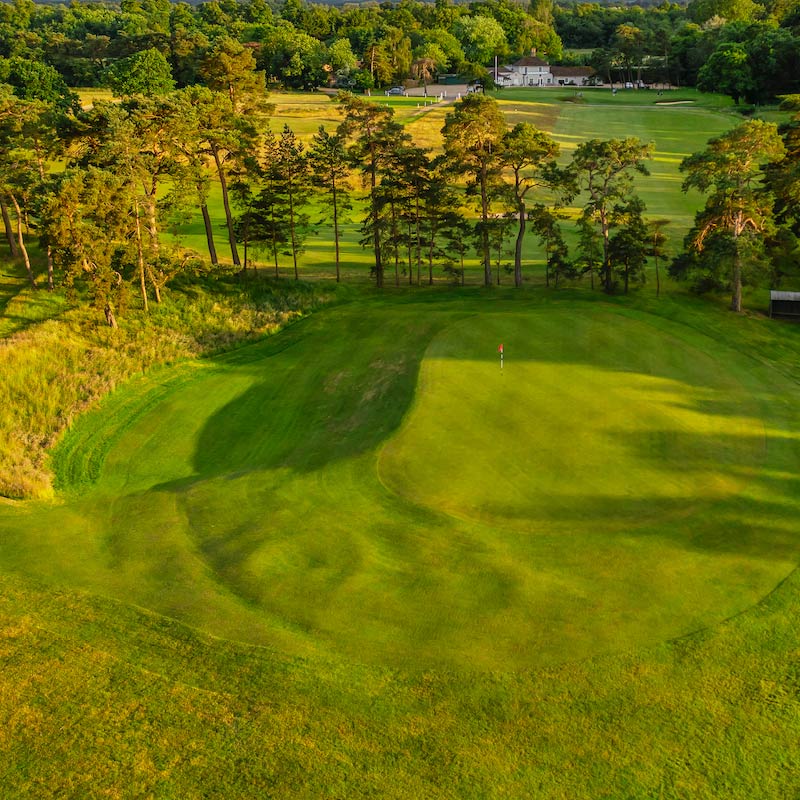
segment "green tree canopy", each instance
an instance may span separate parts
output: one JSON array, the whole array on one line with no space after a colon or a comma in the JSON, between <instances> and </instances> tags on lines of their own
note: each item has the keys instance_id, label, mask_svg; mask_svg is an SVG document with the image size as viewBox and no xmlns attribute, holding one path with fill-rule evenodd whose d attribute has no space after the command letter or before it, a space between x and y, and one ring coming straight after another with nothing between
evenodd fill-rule
<instances>
[{"instance_id":1,"label":"green tree canopy","mask_svg":"<svg viewBox=\"0 0 800 800\"><path fill-rule=\"evenodd\" d=\"M697 87L702 91L722 93L728 95L738 104L740 99L753 91L756 85L751 69L748 53L744 45L736 42L724 42L714 51L698 73Z\"/></svg>"},{"instance_id":2,"label":"green tree canopy","mask_svg":"<svg viewBox=\"0 0 800 800\"><path fill-rule=\"evenodd\" d=\"M507 38L501 25L494 18L487 16L464 16L459 19L455 27L455 33L462 45L467 59L478 64L484 65L491 61L495 55L504 56L508 50Z\"/></svg>"},{"instance_id":3,"label":"green tree canopy","mask_svg":"<svg viewBox=\"0 0 800 800\"><path fill-rule=\"evenodd\" d=\"M151 48L134 54L118 61L108 68L106 75L107 81L115 96L120 97L130 97L136 95L154 96L167 93L173 89L175 85L170 66L163 54L154 48Z\"/></svg>"},{"instance_id":4,"label":"green tree canopy","mask_svg":"<svg viewBox=\"0 0 800 800\"><path fill-rule=\"evenodd\" d=\"M707 195L705 206L696 216L694 227L687 238L688 248L697 256L696 267L717 270L727 269L732 292L731 309L737 312L742 310L742 287L744 279L763 262L763 235L772 225L772 195L762 183L762 168L766 163L778 161L785 155L785 149L775 125L758 120L748 120L710 142L706 150L684 159L679 168L688 175L683 184L684 191L694 188Z\"/></svg>"},{"instance_id":5,"label":"green tree canopy","mask_svg":"<svg viewBox=\"0 0 800 800\"><path fill-rule=\"evenodd\" d=\"M506 126L505 118L496 101L491 97L478 93L472 93L456 103L446 117L442 132L444 141L444 156L451 174L468 175L468 190L479 197L480 218L477 229L486 286L491 285L492 281L489 235L490 207L493 195L500 189L502 163L500 159Z\"/></svg>"}]
</instances>

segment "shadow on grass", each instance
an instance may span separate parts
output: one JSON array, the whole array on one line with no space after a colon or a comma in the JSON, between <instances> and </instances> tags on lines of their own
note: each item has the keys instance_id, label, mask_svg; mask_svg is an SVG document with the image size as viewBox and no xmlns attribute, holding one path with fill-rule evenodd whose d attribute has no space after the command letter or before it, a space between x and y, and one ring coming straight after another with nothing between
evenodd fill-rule
<instances>
[{"instance_id":1,"label":"shadow on grass","mask_svg":"<svg viewBox=\"0 0 800 800\"><path fill-rule=\"evenodd\" d=\"M413 403L420 365L427 346L437 332L486 306L482 298L462 299L439 313L429 313L427 302L391 302L392 314L364 307L331 312L292 328L264 349L249 348L225 360L225 368L264 366L265 377L211 417L199 437L194 457L195 477L178 483L183 487L197 480L281 468L304 474L320 470L335 462L375 450L397 431ZM643 434L610 432L640 464L652 461L665 468L652 444L654 436L683 457L674 464L675 474L714 473L743 494L690 500L654 495L649 497L566 496L558 511L562 524L594 524L603 532L635 529L645 536L650 522L670 522L660 530L686 547L711 550L728 548L767 558L795 558L800 542L791 534L791 519L798 518L800 443L786 421L787 383L777 378L772 382L767 370L708 337L691 330L692 344L673 335L680 327L667 322L666 331L653 332L667 346L692 348L701 341L698 357L709 359L705 345L716 347L722 359L733 359L731 369L754 369L763 371L752 409L745 410L701 370L692 370L690 390L675 406L701 415L734 418L757 409L783 408L784 418L777 414L764 438L686 433L657 429ZM511 348L510 358L560 363L557 351L540 341L531 346ZM620 351L600 348L589 351L583 365L620 373ZM680 365L654 360L646 375L686 384L687 376ZM621 319L608 310L601 311L598 328ZM485 360L497 358L493 339L486 349ZM636 339L628 344L633 355L642 342ZM744 460L741 453L760 453L757 458ZM520 306L515 302L504 307L511 312ZM454 414L463 399L454 397Z\"/></svg>"}]
</instances>

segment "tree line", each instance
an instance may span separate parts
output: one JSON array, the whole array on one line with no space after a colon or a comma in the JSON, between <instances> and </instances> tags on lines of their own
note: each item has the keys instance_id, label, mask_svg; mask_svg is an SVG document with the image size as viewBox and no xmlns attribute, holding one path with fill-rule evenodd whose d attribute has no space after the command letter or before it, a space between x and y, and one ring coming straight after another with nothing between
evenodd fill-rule
<instances>
[{"instance_id":1,"label":"tree line","mask_svg":"<svg viewBox=\"0 0 800 800\"><path fill-rule=\"evenodd\" d=\"M227 59L209 60L203 66L207 84L143 94L123 85L119 102L98 102L85 111L52 68L41 67L40 97L20 96L14 86L0 85L0 208L9 249L24 263L32 286L36 280L27 245L36 236L47 265L47 283L51 290L60 279L76 297L80 288L112 326L135 292L145 310L175 275L199 262L200 255L176 246L165 231L198 212L203 220L211 265L219 264L208 200L213 182L219 184L231 262L241 271L248 268L248 249L267 254L277 274L281 257L290 257L295 277L299 277L298 259L319 209L333 230L332 259L340 280L340 227L356 205L361 212L361 244L372 251L375 285L432 282L437 269L463 283L465 262L475 250L487 285L501 282L509 250L514 283L522 286L523 240L530 230L544 246L546 284L585 277L608 293L642 284L646 259L654 258L658 292L666 238L664 220L647 221L645 205L634 189L633 175L646 172L652 146L634 139L581 142L567 165L558 163L559 145L546 133L524 122L509 129L494 98L475 92L454 105L444 121L442 154L435 158L413 142L388 106L343 91L335 98L343 119L333 132L320 128L307 149L287 126L278 135L269 131L265 79L249 51ZM795 117L779 131L774 125L751 120L710 143L708 151L685 160L685 190L695 186L709 197L670 272L691 279L698 290L733 286L733 308L741 309L741 286L767 264L774 283L790 270L798 249L798 99L790 96L784 103ZM564 237L566 209L579 202L577 245L571 254Z\"/></svg>"},{"instance_id":2,"label":"tree line","mask_svg":"<svg viewBox=\"0 0 800 800\"><path fill-rule=\"evenodd\" d=\"M706 92L719 92L751 104L774 102L780 95L800 92L800 14L796 4L775 2L757 3L752 0L693 0L686 6L664 2L646 9L639 6L610 6L594 3L552 4L551 0L536 0L540 18L551 19L565 47L592 49L591 55L578 57L577 61L591 65L606 82L618 81L668 83L679 86L695 86Z\"/></svg>"},{"instance_id":3,"label":"tree line","mask_svg":"<svg viewBox=\"0 0 800 800\"><path fill-rule=\"evenodd\" d=\"M457 72L470 77L488 77L486 66L493 58L514 59L535 49L557 60L562 54L561 43L551 24L540 21L529 9L511 0L477 0L467 5L445 0L429 3L415 0L349 7L309 4L299 0L286 0L278 6L261 0L212 0L196 5L159 0L123 0L116 6L82 1L41 6L29 0L0 1L0 57L8 60L2 80L22 86L26 64L35 63L52 66L70 87L113 86L117 73L149 52L150 67L168 76L178 88L205 82L202 62L240 48L250 51L269 84L308 89L334 82L341 88L359 90L386 86L423 73Z\"/></svg>"},{"instance_id":4,"label":"tree line","mask_svg":"<svg viewBox=\"0 0 800 800\"><path fill-rule=\"evenodd\" d=\"M687 6L666 1L646 7L546 0L522 4L509 0L475 0L467 5L445 0L430 3L408 0L363 6L315 5L299 0L285 0L278 8L262 0L210 0L195 6L163 0L124 0L117 6L85 2L41 5L28 0L0 3L0 80L22 90L43 73L41 66L52 67L69 86L147 87L207 85L205 64L250 53L270 85L307 89L331 85L357 92L413 79L427 81L445 72L492 86L491 61L510 62L534 50L553 64L590 64L603 81L666 83L724 93L750 104L772 102L780 95L800 92L800 16L795 5L768 0L692 0ZM589 49L591 53L566 53L564 48Z\"/></svg>"}]
</instances>

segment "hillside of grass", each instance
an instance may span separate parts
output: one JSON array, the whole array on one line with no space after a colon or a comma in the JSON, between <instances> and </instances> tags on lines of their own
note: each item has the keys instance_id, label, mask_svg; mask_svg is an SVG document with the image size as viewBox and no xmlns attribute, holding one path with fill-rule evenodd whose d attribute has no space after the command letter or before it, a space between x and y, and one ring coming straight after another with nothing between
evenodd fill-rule
<instances>
[{"instance_id":1,"label":"hillside of grass","mask_svg":"<svg viewBox=\"0 0 800 800\"><path fill-rule=\"evenodd\" d=\"M763 290L748 296L753 312L738 316L667 286L658 300L652 282L630 297L608 297L582 286L545 290L538 245L528 238L525 288L481 288L478 265L470 262L466 289L443 285L373 291L353 219L346 234L344 285L333 284L328 230L320 226L303 259L301 282L216 274L178 279L147 317L130 307L112 332L92 309L73 307L60 292L31 291L17 265L0 266L0 493L36 499L0 502L0 785L2 797L237 798L716 798L782 800L800 795L800 438L800 326L765 318ZM679 160L736 121L722 105L693 94L691 107L634 100L613 108L610 93L567 103L556 89L499 95L510 121L531 120L554 133L567 153L582 138L632 134L657 143L652 176L637 183L654 214L668 218L676 247L700 198L679 193ZM301 119L309 136L329 107L318 97L285 95L280 114ZM441 107L420 114L403 98L394 98L408 129L435 146ZM202 228L187 226L181 236L202 249Z\"/></svg>"},{"instance_id":2,"label":"hillside of grass","mask_svg":"<svg viewBox=\"0 0 800 800\"><path fill-rule=\"evenodd\" d=\"M757 317L739 318L689 299L609 301L586 293L453 291L359 301L320 312L260 343L128 384L74 426L57 453L61 500L0 507L3 758L0 779L7 797L111 794L148 797L267 796L784 798L800 791L800 588L796 568L800 447L794 429L800 397L799 329ZM496 357L498 339L507 347L502 377ZM561 409L581 412L552 428Z\"/></svg>"},{"instance_id":3,"label":"hillside of grass","mask_svg":"<svg viewBox=\"0 0 800 800\"><path fill-rule=\"evenodd\" d=\"M121 316L119 329L111 330L101 323L97 310L65 302L63 291L32 290L22 280L15 266L6 263L0 282L6 293L5 306L0 321L0 372L4 375L0 387L0 496L16 498L49 496L52 492L52 474L46 462L50 448L77 416L93 407L119 385L158 366L225 350L275 332L292 320L331 300L333 288L278 284L258 277L244 281L225 275L203 279L187 279L166 293L164 303L154 305L146 317L135 311Z\"/></svg>"}]
</instances>

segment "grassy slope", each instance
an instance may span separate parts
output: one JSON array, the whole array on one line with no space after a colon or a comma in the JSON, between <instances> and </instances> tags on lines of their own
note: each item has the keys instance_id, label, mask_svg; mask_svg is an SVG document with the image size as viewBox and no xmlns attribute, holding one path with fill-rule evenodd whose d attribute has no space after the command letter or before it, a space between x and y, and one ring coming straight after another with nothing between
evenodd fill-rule
<instances>
[{"instance_id":1,"label":"grassy slope","mask_svg":"<svg viewBox=\"0 0 800 800\"><path fill-rule=\"evenodd\" d=\"M663 626L649 639L638 607L622 621L622 637L593 610L612 640L593 642L587 652L631 646L627 652L531 671L525 664L549 662L547 651L513 652L513 636L542 623L521 618L513 603L529 597L536 578L503 543L501 559L462 580L445 566L448 556L477 544L458 570L492 552L475 521L433 518L425 496L410 520L392 505L395 529L370 504L387 496L365 485L375 446L400 426L425 342L438 334L430 354L459 345L462 329L451 325L471 311L436 295L417 306L380 309L374 323L358 308L346 337L325 336L325 321L302 350L310 320L265 345L216 362L132 383L79 426L59 454L64 482L99 481L92 491L78 488L65 505L0 507L1 558L19 577L3 576L0 607L0 782L7 797L42 796L276 796L787 797L799 792L799 585L794 572L759 604L723 624L665 645L644 645L668 634ZM741 498L723 497L716 537L709 526L715 509L702 511L706 532L673 527L673 542L642 541L636 557L650 549L651 572L629 575L652 607L670 597L666 622L687 631L698 598L708 603L695 622L708 622L744 607L789 570L795 548L797 329L754 319L732 319L683 300L650 306L644 298L632 308L588 312L587 321L617 319L609 335L630 376L623 400L655 400L662 416L645 420L655 434L624 454L640 470L651 455L670 452L657 428L688 428L682 452L702 468L705 444L724 459L712 466L731 491L745 484ZM115 602L54 587L70 584L145 604L213 630L274 646L265 650L209 639L180 624ZM542 395L541 406L583 403L590 418L597 407L577 383L557 376L558 359L549 355L525 383L548 379L558 401ZM643 327L683 338L682 346L646 365L625 343L627 335L641 347ZM707 387L682 354L708 351L707 338L730 342L731 371L711 364ZM304 365L322 351L346 366L325 377ZM503 333L489 315L466 341L470 346ZM293 413L275 400L277 390L318 400ZM676 367L685 371L680 386L654 387L647 379ZM518 312L514 336L541 329L541 316ZM279 426L289 432L266 448L252 437L253 420L271 436ZM498 663L523 667L511 672L474 672L464 665ZM472 602L496 621L447 614ZM557 620L572 647L583 617ZM719 424L740 430L729 450L720 450ZM441 539L399 535L420 520ZM766 456L748 437L766 419ZM584 354L561 343L558 358L580 365ZM283 527L294 540L258 542L265 532ZM675 462L661 474L691 492ZM602 571L612 582L618 567L605 549ZM353 246L352 275L365 274L364 257ZM590 554L575 546L578 568L594 568ZM278 519L257 512L263 502L284 508ZM351 366L361 349L372 361L359 371ZM322 497L327 503L321 524L311 510ZM494 579L508 571L518 594ZM574 584L563 596L565 609L580 593ZM380 663L364 666L366 641ZM520 449L513 457L530 471L529 454ZM753 352L762 366L749 368L743 352ZM550 567L571 543L557 542ZM602 425L595 419L590 436L602 442ZM417 667L408 662L409 647L420 648ZM440 544L455 524L462 538ZM449 632L454 623L463 636L460 649ZM407 491L425 491L415 473ZM231 522L247 518L253 536ZM360 583L351 576L371 570L374 577ZM629 541L654 531L635 527ZM753 523L747 530L729 523L742 518ZM458 391L459 375L450 374L447 385ZM529 403L536 390L510 399ZM322 423L349 410L339 425ZM575 106L558 124L586 110ZM157 447L165 433L176 446ZM679 583L668 586L673 563ZM218 472L236 466L230 480Z\"/></svg>"},{"instance_id":2,"label":"grassy slope","mask_svg":"<svg viewBox=\"0 0 800 800\"><path fill-rule=\"evenodd\" d=\"M51 475L44 462L49 448L77 415L91 407L118 384L157 365L222 350L275 331L287 321L333 298L333 286L300 284L273 285L263 281L239 281L224 275L178 281L166 294L163 304L154 304L148 316L128 313L121 317L119 329L113 331L101 324L97 309L67 306L62 292L32 291L16 278L12 268L7 286L16 288L0 318L0 328L8 334L0 340L0 486L0 495L10 497L42 496L52 494Z\"/></svg>"},{"instance_id":3,"label":"grassy slope","mask_svg":"<svg viewBox=\"0 0 800 800\"><path fill-rule=\"evenodd\" d=\"M3 748L0 779L10 797L134 789L144 797L246 796L255 789L273 796L293 796L788 797L798 790L800 727L796 555L798 444L794 430L798 401L797 328L726 316L686 301L611 305L569 296L496 299L490 314L465 320L489 302L456 294L335 309L292 327L268 342L210 362L195 374L134 384L77 427L62 452L62 473L78 479L86 453L106 456L96 487L63 505L8 507L1 514L3 568L29 578L4 578L1 609ZM578 520L566 532L521 536L495 518L478 524L432 513L426 491L440 486L402 468L420 507L386 494L375 483L375 459L411 401L418 360L427 341L433 342L422 371L422 396L395 443L414 432L432 455L459 444L458 434L425 415L433 376L460 347L464 367L493 363L498 333L507 341L509 380L517 363L527 371L534 417L548 401L583 403L595 452L604 427L627 419L582 389L586 368L559 375L552 398L537 396L539 380L559 364L595 364L595 389L622 386L640 430L631 450L612 454L633 470L664 454L663 425L684 429L678 452L691 461L657 466L680 489L680 502L701 491L679 473L715 472L727 486L712 508L696 497L691 527L674 516L637 525L618 513L637 501L621 499L601 542ZM36 576L149 605L221 633L268 642L277 652L211 640L170 621L106 601L31 583ZM439 378L440 389L457 394L465 431L489 425L496 387L488 373L462 392L460 369ZM655 607L684 629L740 610L778 582L777 590L733 620L671 643L632 647L666 634L657 621L626 642L618 634ZM524 665L545 662L548 630L567 648L589 618L590 650L622 647L624 652L532 671ZM516 653L506 640L526 630L545 635ZM626 612L607 599L615 581L628 584ZM542 591L535 618L519 619L536 586ZM729 443L707 439L708 428L738 430ZM589 354L584 325L605 345ZM646 344L666 334L673 345L661 352ZM524 448L516 450L513 465L531 471ZM541 514L563 521L564 510L546 503ZM653 560L645 576L635 574L649 550ZM692 617L705 602L713 607L707 620ZM151 392L164 393L157 410L148 408ZM551 584L562 573L583 585ZM506 418L495 414L499 448ZM451 472L443 479L472 496Z\"/></svg>"},{"instance_id":4,"label":"grassy slope","mask_svg":"<svg viewBox=\"0 0 800 800\"><path fill-rule=\"evenodd\" d=\"M0 339L7 337L30 326L55 316L64 310L65 305L63 296L45 291L36 291L31 288L22 264L14 262L4 254L0 259ZM40 287L46 285L46 276L40 274L38 278ZM0 247L5 248L4 242Z\"/></svg>"}]
</instances>

